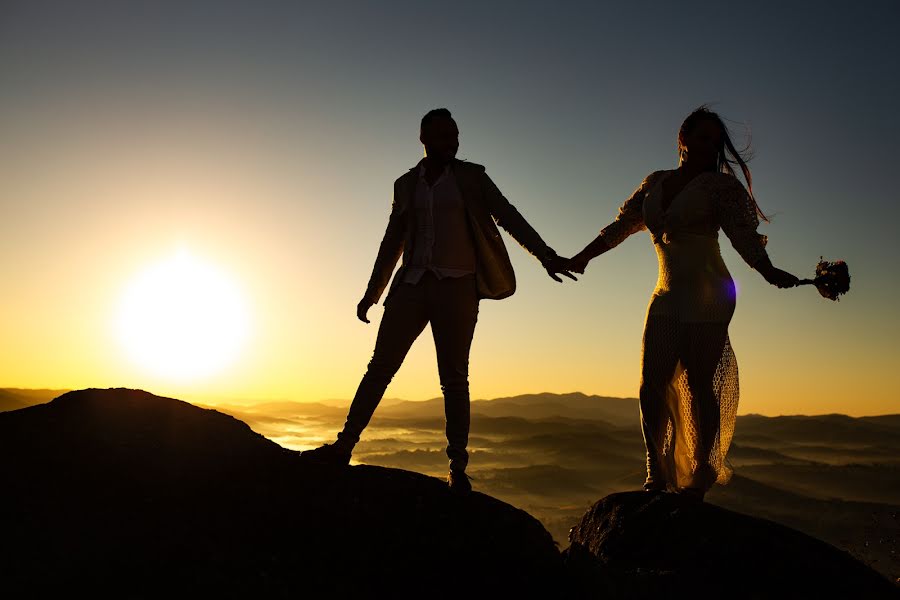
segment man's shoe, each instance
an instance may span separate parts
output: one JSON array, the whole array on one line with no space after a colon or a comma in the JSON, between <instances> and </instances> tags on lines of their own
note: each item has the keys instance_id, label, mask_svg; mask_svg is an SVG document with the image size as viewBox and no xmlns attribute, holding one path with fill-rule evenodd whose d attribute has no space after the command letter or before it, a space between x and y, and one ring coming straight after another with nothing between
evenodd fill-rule
<instances>
[{"instance_id":1,"label":"man's shoe","mask_svg":"<svg viewBox=\"0 0 900 600\"><path fill-rule=\"evenodd\" d=\"M348 465L351 457L351 453L338 448L336 444L326 444L317 448L310 450L301 452L300 457L304 460L309 460L317 463L344 466Z\"/></svg>"},{"instance_id":2,"label":"man's shoe","mask_svg":"<svg viewBox=\"0 0 900 600\"><path fill-rule=\"evenodd\" d=\"M472 491L472 487L469 476L463 471L458 471L450 470L447 479L449 488L452 492L462 494L467 494Z\"/></svg>"},{"instance_id":3,"label":"man's shoe","mask_svg":"<svg viewBox=\"0 0 900 600\"><path fill-rule=\"evenodd\" d=\"M650 492L663 492L667 490L667 483L658 470L652 470L648 469L648 473L643 487L644 490Z\"/></svg>"},{"instance_id":4,"label":"man's shoe","mask_svg":"<svg viewBox=\"0 0 900 600\"><path fill-rule=\"evenodd\" d=\"M665 492L667 489L667 484L663 481L658 480L648 476L647 479L643 485L643 490L649 492Z\"/></svg>"}]
</instances>

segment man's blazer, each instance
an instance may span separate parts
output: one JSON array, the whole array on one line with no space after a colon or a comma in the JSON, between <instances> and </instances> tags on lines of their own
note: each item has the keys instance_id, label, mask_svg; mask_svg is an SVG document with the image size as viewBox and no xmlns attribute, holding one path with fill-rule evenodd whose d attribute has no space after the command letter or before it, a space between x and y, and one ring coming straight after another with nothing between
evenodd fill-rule
<instances>
[{"instance_id":1,"label":"man's blazer","mask_svg":"<svg viewBox=\"0 0 900 600\"><path fill-rule=\"evenodd\" d=\"M544 263L552 251L518 211L503 195L486 173L484 166L455 159L450 165L463 199L476 253L476 281L479 298L502 299L514 294L516 286L515 275L505 246L497 226L502 227L528 251ZM383 237L365 295L374 305L380 298L401 255L403 260L391 285L391 292L402 280L413 250L415 227L414 202L421 161L395 181L392 208L387 227Z\"/></svg>"}]
</instances>

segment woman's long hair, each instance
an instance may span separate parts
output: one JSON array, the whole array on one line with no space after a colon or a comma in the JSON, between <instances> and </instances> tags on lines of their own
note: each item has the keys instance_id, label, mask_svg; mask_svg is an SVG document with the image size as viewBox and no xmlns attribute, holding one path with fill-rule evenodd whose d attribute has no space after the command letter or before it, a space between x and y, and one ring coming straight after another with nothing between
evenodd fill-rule
<instances>
[{"instance_id":1,"label":"woman's long hair","mask_svg":"<svg viewBox=\"0 0 900 600\"><path fill-rule=\"evenodd\" d=\"M679 155L682 156L685 149L685 138L701 121L708 120L717 124L721 130L721 143L717 155L717 171L737 177L733 165L739 166L745 178L749 195L757 214L762 220L769 222L768 218L761 210L754 195L752 187L752 176L749 168L746 163L752 158L749 132L746 146L740 152L733 144L729 130L720 116L704 104L691 112L681 125L678 136L678 145Z\"/></svg>"}]
</instances>

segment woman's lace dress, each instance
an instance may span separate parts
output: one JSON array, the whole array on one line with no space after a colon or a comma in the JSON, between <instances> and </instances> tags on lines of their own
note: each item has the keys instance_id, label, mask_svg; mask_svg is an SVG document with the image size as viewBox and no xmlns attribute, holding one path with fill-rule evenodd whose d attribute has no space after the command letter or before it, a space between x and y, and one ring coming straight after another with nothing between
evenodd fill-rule
<instances>
[{"instance_id":1,"label":"woman's lace dress","mask_svg":"<svg viewBox=\"0 0 900 600\"><path fill-rule=\"evenodd\" d=\"M649 228L659 261L659 278L648 308L642 349L641 414L643 431L648 453L648 470L675 488L709 488L715 482L726 483L732 474L725 457L733 435L739 395L737 363L726 330L735 308L735 285L721 257L718 242L718 231L721 227L743 259L752 266L765 255L766 237L755 232L759 223L753 201L737 178L720 172L704 172L692 180L662 209L662 182L675 171L660 171L650 174L621 208L616 220L600 233L610 249L632 234Z\"/></svg>"}]
</instances>

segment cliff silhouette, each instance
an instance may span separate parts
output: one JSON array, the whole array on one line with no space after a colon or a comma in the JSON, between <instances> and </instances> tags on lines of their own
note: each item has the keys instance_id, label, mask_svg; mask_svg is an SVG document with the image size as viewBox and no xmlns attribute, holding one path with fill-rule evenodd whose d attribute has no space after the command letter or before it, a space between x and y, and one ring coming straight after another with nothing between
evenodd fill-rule
<instances>
[{"instance_id":1,"label":"cliff silhouette","mask_svg":"<svg viewBox=\"0 0 900 600\"><path fill-rule=\"evenodd\" d=\"M442 480L403 470L363 465L341 468L309 464L229 415L138 390L88 390L69 392L49 402L0 414L0 571L0 593L3 597L38 596L61 590L138 598L172 595L287 597L321 591L339 598L362 593L409 597L494 593L531 596L542 590L556 597L643 597L662 589L678 591L712 568L715 577L755 578L772 586L802 584L807 593L834 589L835 578L871 597L894 597L895 588L882 577L833 547L776 524L707 505L679 506L679 497L653 497L643 493L611 495L597 503L572 532L572 546L562 554L542 524L525 512L479 492L463 497L450 494ZM731 571L699 559L703 553L737 558ZM757 589L732 580L733 597L761 597L742 593ZM683 534L697 527L704 544L669 532L680 527ZM734 554L736 547L755 557L755 562ZM795 557L796 570L783 561L787 553Z\"/></svg>"},{"instance_id":2,"label":"cliff silhouette","mask_svg":"<svg viewBox=\"0 0 900 600\"><path fill-rule=\"evenodd\" d=\"M158 597L173 593L222 597L295 596L319 588L341 596L363 592L421 592L429 586L464 586L467 579L517 592L558 583L562 563L557 547L539 522L525 512L479 493L461 499L449 493L444 482L411 472L368 466L336 469L300 463L297 452L285 450L232 417L133 389L72 391L46 404L0 414L0 460L2 532L0 539L0 591L36 594L62 589L131 597Z\"/></svg>"}]
</instances>

